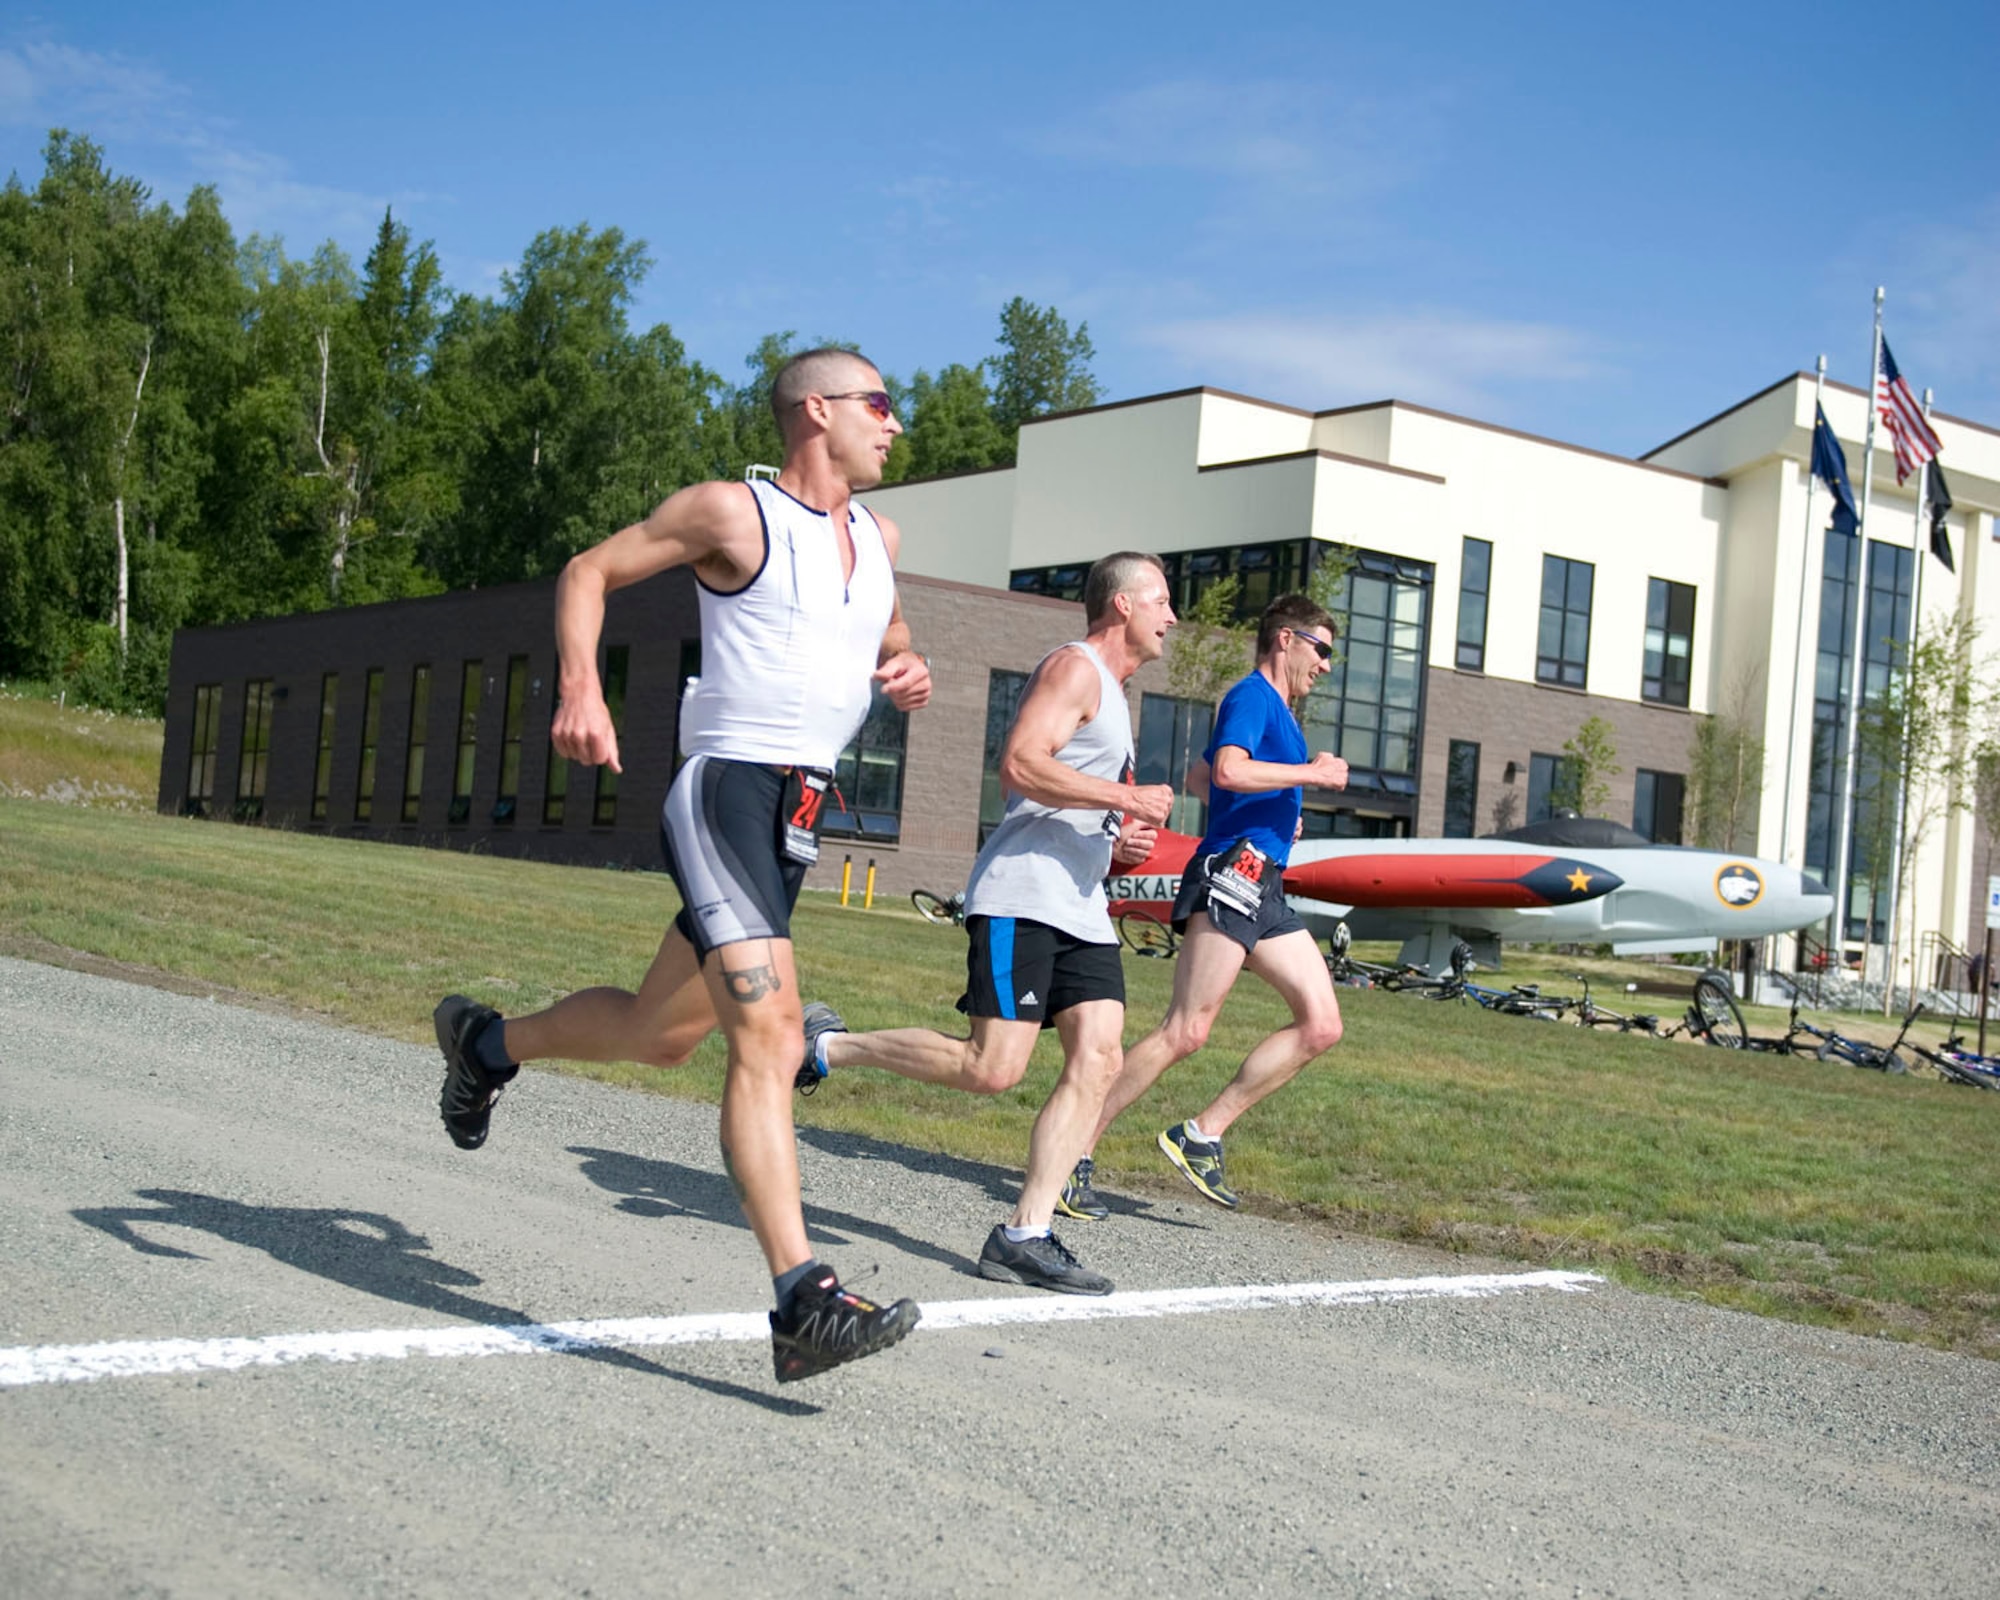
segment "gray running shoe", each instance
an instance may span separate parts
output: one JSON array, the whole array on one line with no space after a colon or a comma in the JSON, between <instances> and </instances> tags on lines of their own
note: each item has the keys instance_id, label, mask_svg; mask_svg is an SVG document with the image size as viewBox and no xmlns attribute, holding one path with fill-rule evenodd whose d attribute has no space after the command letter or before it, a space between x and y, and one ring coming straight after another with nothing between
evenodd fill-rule
<instances>
[{"instance_id":1,"label":"gray running shoe","mask_svg":"<svg viewBox=\"0 0 2000 1600\"><path fill-rule=\"evenodd\" d=\"M453 1142L461 1149L475 1150L486 1141L492 1109L504 1085L518 1073L518 1066L502 1074L490 1073L472 1057L470 1046L475 1035L488 1025L501 1021L498 1013L459 994L444 998L434 1010L434 1029L447 1066L440 1096L440 1115Z\"/></svg>"},{"instance_id":2,"label":"gray running shoe","mask_svg":"<svg viewBox=\"0 0 2000 1600\"><path fill-rule=\"evenodd\" d=\"M1111 1210L1098 1196L1093 1189L1094 1159L1087 1156L1079 1160L1059 1195L1056 1205L1057 1212L1073 1219L1099 1221L1107 1219Z\"/></svg>"},{"instance_id":3,"label":"gray running shoe","mask_svg":"<svg viewBox=\"0 0 2000 1600\"><path fill-rule=\"evenodd\" d=\"M817 1001L806 1004L803 1012L805 1047L803 1062L795 1076L795 1089L802 1094L811 1096L828 1074L818 1060L817 1045L820 1038L829 1033L847 1031L840 1015L829 1005Z\"/></svg>"},{"instance_id":4,"label":"gray running shoe","mask_svg":"<svg viewBox=\"0 0 2000 1600\"><path fill-rule=\"evenodd\" d=\"M978 1265L979 1276L990 1280L1043 1288L1063 1293L1104 1296L1115 1287L1110 1279L1082 1266L1077 1257L1052 1234L1016 1243L1009 1240L1002 1226L995 1226L984 1245Z\"/></svg>"},{"instance_id":5,"label":"gray running shoe","mask_svg":"<svg viewBox=\"0 0 2000 1600\"><path fill-rule=\"evenodd\" d=\"M1178 1124L1159 1133L1157 1141L1160 1149L1194 1188L1212 1202L1229 1209L1238 1208L1239 1196L1224 1183L1224 1167L1222 1147L1219 1140L1204 1142L1188 1139L1184 1124Z\"/></svg>"}]
</instances>

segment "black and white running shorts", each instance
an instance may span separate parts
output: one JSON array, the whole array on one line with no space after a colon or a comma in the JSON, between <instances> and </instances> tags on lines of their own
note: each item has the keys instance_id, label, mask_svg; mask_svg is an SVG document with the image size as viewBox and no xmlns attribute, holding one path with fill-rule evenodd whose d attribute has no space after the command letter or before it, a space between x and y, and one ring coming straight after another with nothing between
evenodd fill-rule
<instances>
[{"instance_id":1,"label":"black and white running shorts","mask_svg":"<svg viewBox=\"0 0 2000 1600\"><path fill-rule=\"evenodd\" d=\"M787 770L764 764L698 754L688 758L676 776L662 808L661 837L666 866L684 901L674 922L704 962L709 952L731 943L768 938L789 939L789 919L808 868L785 857L782 847Z\"/></svg>"},{"instance_id":2,"label":"black and white running shorts","mask_svg":"<svg viewBox=\"0 0 2000 1600\"><path fill-rule=\"evenodd\" d=\"M1175 931L1185 933L1189 920L1205 909L1209 921L1248 952L1263 940L1304 930L1304 925L1284 897L1282 865L1274 861L1265 878L1257 915L1245 917L1211 897L1207 888L1213 859L1196 854L1185 867L1171 917Z\"/></svg>"}]
</instances>

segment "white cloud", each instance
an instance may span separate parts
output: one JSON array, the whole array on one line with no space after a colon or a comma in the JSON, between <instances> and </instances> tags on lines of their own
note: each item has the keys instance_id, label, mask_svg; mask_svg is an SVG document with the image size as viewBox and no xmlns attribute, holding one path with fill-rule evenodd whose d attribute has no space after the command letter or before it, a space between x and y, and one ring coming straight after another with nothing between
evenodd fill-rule
<instances>
[{"instance_id":1,"label":"white cloud","mask_svg":"<svg viewBox=\"0 0 2000 1600\"><path fill-rule=\"evenodd\" d=\"M367 192L313 183L298 177L284 159L246 144L228 120L204 111L187 88L145 63L42 39L0 49L0 126L72 129L106 148L108 167L143 179L159 197L178 205L194 185L212 184L239 239L253 233L285 236L290 254L304 254L329 236L353 253L365 251L385 210L393 204L398 211L432 197L413 192ZM34 182L35 173L22 170L23 181Z\"/></svg>"},{"instance_id":2,"label":"white cloud","mask_svg":"<svg viewBox=\"0 0 2000 1600\"><path fill-rule=\"evenodd\" d=\"M1320 82L1258 81L1227 83L1182 78L1118 94L1029 136L1026 143L1046 154L1088 164L1190 171L1253 186L1275 188L1297 199L1379 191L1402 183L1423 163L1431 110L1421 100L1402 99L1393 109L1364 93L1344 91Z\"/></svg>"},{"instance_id":3,"label":"white cloud","mask_svg":"<svg viewBox=\"0 0 2000 1600\"><path fill-rule=\"evenodd\" d=\"M1264 313L1178 320L1143 329L1138 338L1179 358L1197 381L1283 398L1314 409L1391 398L1479 416L1499 410L1498 397L1528 383L1570 383L1602 377L1606 363L1592 340L1577 331L1545 324L1480 319L1453 311L1411 311L1367 317Z\"/></svg>"}]
</instances>

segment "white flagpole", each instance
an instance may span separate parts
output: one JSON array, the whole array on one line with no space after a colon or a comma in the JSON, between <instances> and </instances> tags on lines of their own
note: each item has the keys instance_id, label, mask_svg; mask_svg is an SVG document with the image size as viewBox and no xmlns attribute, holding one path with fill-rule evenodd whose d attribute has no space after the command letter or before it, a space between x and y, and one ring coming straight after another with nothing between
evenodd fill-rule
<instances>
[{"instance_id":1,"label":"white flagpole","mask_svg":"<svg viewBox=\"0 0 2000 1600\"><path fill-rule=\"evenodd\" d=\"M1809 435L1807 461L1807 493L1804 543L1802 547L1798 610L1793 652L1791 692L1788 700L1789 714L1782 802L1780 860L1788 861L1795 745L1798 720L1798 688L1804 639L1804 622L1815 526L1814 505L1817 476L1813 468L1813 447L1816 443L1817 418L1820 414L1826 370L1826 357L1822 353L1817 360L1812 431Z\"/></svg>"},{"instance_id":2,"label":"white flagpole","mask_svg":"<svg viewBox=\"0 0 2000 1600\"><path fill-rule=\"evenodd\" d=\"M1847 704L1845 761L1837 848L1837 872L1833 888L1835 925L1830 943L1836 951L1844 950L1851 907L1852 836L1860 704L1863 680L1864 634L1868 595L1867 533L1871 506L1877 412L1875 396L1880 364L1884 289L1878 285L1874 298L1874 316L1867 396L1867 424L1864 447L1864 481L1860 523L1856 535L1855 611L1851 641L1851 668ZM1872 931L1872 903L1863 922L1864 948Z\"/></svg>"},{"instance_id":3,"label":"white flagpole","mask_svg":"<svg viewBox=\"0 0 2000 1600\"><path fill-rule=\"evenodd\" d=\"M1907 806L1910 783L1907 715L1906 711L1902 771L1896 794L1895 828L1892 834L1889 913L1890 953L1892 964L1899 950L1898 924L1902 838L1901 831ZM1928 459L1920 465L1913 529L1913 557L1915 568L1909 645L1912 650L1922 631L1922 598L1928 545L1923 526L1927 503L1927 487L1932 465ZM1904 668L1906 704L1913 684L1913 664L1906 652ZM1923 414L1928 423L1933 403L1933 390L1926 388L1923 398ZM1893 979L1885 988L1885 1007L1889 1006L1893 993ZM1917 979L1913 967L1912 997Z\"/></svg>"}]
</instances>

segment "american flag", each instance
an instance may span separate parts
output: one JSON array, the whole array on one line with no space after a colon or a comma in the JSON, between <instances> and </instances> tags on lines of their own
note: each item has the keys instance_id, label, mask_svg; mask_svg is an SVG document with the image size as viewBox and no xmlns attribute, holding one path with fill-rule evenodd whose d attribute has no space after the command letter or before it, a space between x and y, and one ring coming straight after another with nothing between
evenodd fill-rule
<instances>
[{"instance_id":1,"label":"american flag","mask_svg":"<svg viewBox=\"0 0 2000 1600\"><path fill-rule=\"evenodd\" d=\"M1893 359L1887 341L1881 342L1881 358L1875 384L1875 406L1892 438L1899 485L1941 451L1941 441L1932 429Z\"/></svg>"}]
</instances>

